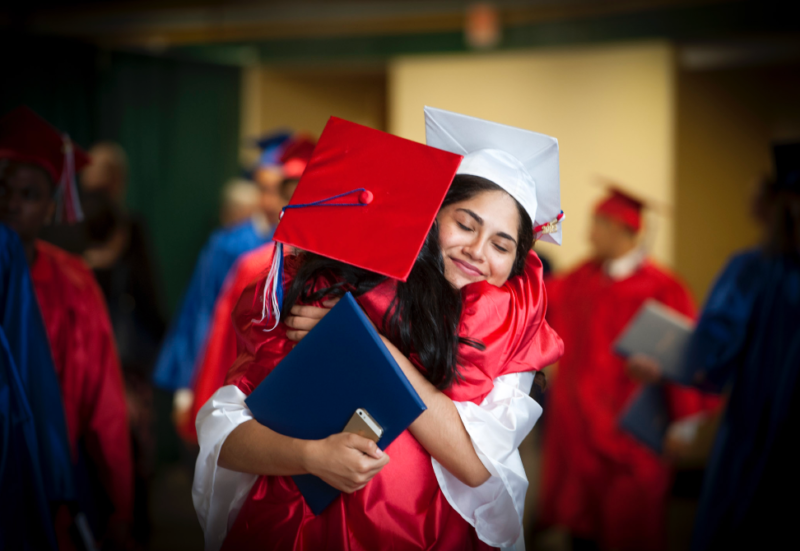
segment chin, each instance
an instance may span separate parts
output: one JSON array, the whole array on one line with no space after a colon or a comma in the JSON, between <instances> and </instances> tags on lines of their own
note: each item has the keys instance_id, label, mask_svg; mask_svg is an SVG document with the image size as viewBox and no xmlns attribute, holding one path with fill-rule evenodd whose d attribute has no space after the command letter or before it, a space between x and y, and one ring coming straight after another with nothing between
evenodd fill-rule
<instances>
[{"instance_id":1,"label":"chin","mask_svg":"<svg viewBox=\"0 0 800 551\"><path fill-rule=\"evenodd\" d=\"M456 280L450 279L448 279L452 287L456 290L460 290L464 287L468 285L473 282L458 278Z\"/></svg>"},{"instance_id":2,"label":"chin","mask_svg":"<svg viewBox=\"0 0 800 551\"><path fill-rule=\"evenodd\" d=\"M470 282L465 280L465 278L459 273L457 268L452 265L452 261L445 257L445 266L444 275L446 279L454 289L459 290Z\"/></svg>"}]
</instances>

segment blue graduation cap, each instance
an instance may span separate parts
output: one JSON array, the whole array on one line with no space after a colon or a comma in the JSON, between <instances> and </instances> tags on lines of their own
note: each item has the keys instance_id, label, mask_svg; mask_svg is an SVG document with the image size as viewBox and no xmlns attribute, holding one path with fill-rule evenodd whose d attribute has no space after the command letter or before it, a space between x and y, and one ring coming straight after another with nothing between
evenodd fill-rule
<instances>
[{"instance_id":1,"label":"blue graduation cap","mask_svg":"<svg viewBox=\"0 0 800 551\"><path fill-rule=\"evenodd\" d=\"M256 140L256 144L262 151L258 163L259 166L271 166L280 164L280 159L283 152L283 147L290 138L293 133L289 130L284 128L271 132Z\"/></svg>"}]
</instances>

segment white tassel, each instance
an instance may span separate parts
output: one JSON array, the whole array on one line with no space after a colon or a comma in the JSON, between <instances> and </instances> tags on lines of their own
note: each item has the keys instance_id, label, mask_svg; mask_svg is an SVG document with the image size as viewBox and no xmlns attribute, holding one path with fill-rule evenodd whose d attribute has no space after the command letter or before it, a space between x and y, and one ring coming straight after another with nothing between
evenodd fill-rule
<instances>
[{"instance_id":1,"label":"white tassel","mask_svg":"<svg viewBox=\"0 0 800 551\"><path fill-rule=\"evenodd\" d=\"M75 175L74 149L70 138L67 134L63 134L64 161L58 189L57 202L59 203L56 215L56 221L69 223L83 221L83 214L79 198L78 190Z\"/></svg>"},{"instance_id":2,"label":"white tassel","mask_svg":"<svg viewBox=\"0 0 800 551\"><path fill-rule=\"evenodd\" d=\"M283 243L276 242L271 266L264 287L262 298L262 315L259 320L253 319L252 321L256 323L262 323L267 318L275 320L272 327L263 329L264 332L269 332L275 329L280 322L280 314L282 305L283 285Z\"/></svg>"}]
</instances>

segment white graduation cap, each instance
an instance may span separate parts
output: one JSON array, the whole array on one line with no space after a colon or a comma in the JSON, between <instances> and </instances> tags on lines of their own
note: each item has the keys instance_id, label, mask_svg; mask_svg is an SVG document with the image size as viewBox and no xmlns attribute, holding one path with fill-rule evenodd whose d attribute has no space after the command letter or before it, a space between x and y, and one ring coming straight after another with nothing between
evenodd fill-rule
<instances>
[{"instance_id":1,"label":"white graduation cap","mask_svg":"<svg viewBox=\"0 0 800 551\"><path fill-rule=\"evenodd\" d=\"M456 174L467 174L485 178L500 186L519 202L530 216L538 239L560 245L562 240L560 222L563 218L560 202L559 153L557 139L550 136L426 106L424 110L426 123L426 144L431 146L465 156Z\"/></svg>"}]
</instances>

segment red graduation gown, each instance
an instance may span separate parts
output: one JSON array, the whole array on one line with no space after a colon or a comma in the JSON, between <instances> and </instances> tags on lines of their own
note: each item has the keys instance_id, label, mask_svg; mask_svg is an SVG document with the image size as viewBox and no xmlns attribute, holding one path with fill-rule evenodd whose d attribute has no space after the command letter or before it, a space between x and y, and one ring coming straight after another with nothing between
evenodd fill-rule
<instances>
[{"instance_id":1,"label":"red graduation gown","mask_svg":"<svg viewBox=\"0 0 800 551\"><path fill-rule=\"evenodd\" d=\"M223 549L338 550L368 550L386 548L397 550L450 550L487 549L487 545L478 539L474 529L449 504L440 489L431 465L431 457L409 432L405 431L386 450L392 460L365 488L352 494L343 494L319 516L313 515L290 477L262 476L258 478L226 539ZM466 287L462 292L464 307L460 334L480 340L487 346L485 352L463 346L461 368L465 380L444 392L454 400L480 402L491 391L495 377L510 373L537 370L557 360L563 351L563 343L544 319L547 300L542 280L541 261L531 252L524 276L514 278L501 288L482 283ZM286 327L282 324L271 333L264 333L252 324L256 285L250 285L242 295L233 316L239 338L239 355L228 375L227 384L235 384L248 395L271 371L290 350L293 344L285 338ZM394 295L394 282L389 280L358 299L368 316L380 327L384 313ZM291 262L287 262L287 277L292 269Z\"/></svg>"},{"instance_id":2,"label":"red graduation gown","mask_svg":"<svg viewBox=\"0 0 800 551\"><path fill-rule=\"evenodd\" d=\"M247 286L261 276L266 277L266 273L269 269L275 245L271 242L243 255L229 272L222 290L215 304L213 316L209 328L206 348L200 359L193 384L194 399L191 412L183 426L179 428L181 436L187 441L197 443L197 436L195 422L198 412L213 394L224 385L227 372L233 364L237 357L235 328L231 320L231 315L239 298Z\"/></svg>"},{"instance_id":3,"label":"red graduation gown","mask_svg":"<svg viewBox=\"0 0 800 551\"><path fill-rule=\"evenodd\" d=\"M604 548L648 550L663 549L665 541L665 501L671 480L669 465L616 426L620 413L639 385L626 375L623 360L611 351L612 344L646 299L653 298L692 318L696 312L687 288L671 275L647 261L628 278L616 282L607 276L599 263L590 261L563 277L548 282L548 293L551 303L548 320L565 341L565 352L551 387L544 444L540 517L543 524L566 526L573 534L595 540ZM707 408L710 403L697 391L666 384L667 398L672 418L677 419Z\"/></svg>"},{"instance_id":4,"label":"red graduation gown","mask_svg":"<svg viewBox=\"0 0 800 551\"><path fill-rule=\"evenodd\" d=\"M124 387L112 329L102 294L91 272L81 259L42 241L36 244L36 259L31 270L32 279L46 328L62 393L69 440L75 458L79 442L83 441L86 450L114 506L112 519L130 522L132 515L132 462Z\"/></svg>"}]
</instances>

